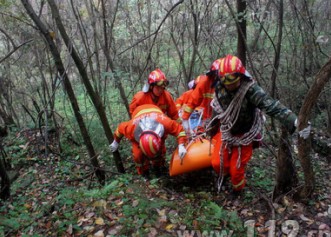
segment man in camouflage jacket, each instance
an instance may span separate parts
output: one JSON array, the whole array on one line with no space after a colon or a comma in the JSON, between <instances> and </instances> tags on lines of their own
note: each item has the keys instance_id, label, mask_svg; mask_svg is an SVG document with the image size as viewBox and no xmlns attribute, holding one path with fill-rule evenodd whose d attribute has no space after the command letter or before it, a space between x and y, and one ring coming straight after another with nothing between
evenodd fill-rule
<instances>
[{"instance_id":1,"label":"man in camouflage jacket","mask_svg":"<svg viewBox=\"0 0 331 237\"><path fill-rule=\"evenodd\" d=\"M251 158L254 144L262 139L262 131L263 123L265 119L261 111L278 120L292 133L296 130L297 124L297 116L289 109L276 100L269 96L251 77L242 64L239 58L231 55L228 55L220 61L219 74L220 79L215 88L215 96L211 104L213 108L213 114L211 124L212 128L218 128L211 134L216 141L214 152L212 159L212 165L214 169L219 176L218 188L222 186L223 177L229 175L235 193L243 189L246 183L245 174L246 165ZM310 125L298 133L306 139L310 133Z\"/></svg>"}]
</instances>

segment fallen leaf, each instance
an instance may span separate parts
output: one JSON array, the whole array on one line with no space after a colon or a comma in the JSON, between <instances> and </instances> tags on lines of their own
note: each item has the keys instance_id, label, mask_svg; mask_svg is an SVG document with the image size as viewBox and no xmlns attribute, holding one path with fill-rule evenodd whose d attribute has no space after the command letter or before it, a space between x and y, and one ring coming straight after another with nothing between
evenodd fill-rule
<instances>
[{"instance_id":1,"label":"fallen leaf","mask_svg":"<svg viewBox=\"0 0 331 237\"><path fill-rule=\"evenodd\" d=\"M91 219L87 218L86 218L82 216L81 216L78 218L77 225L80 226L85 222Z\"/></svg>"},{"instance_id":2,"label":"fallen leaf","mask_svg":"<svg viewBox=\"0 0 331 237\"><path fill-rule=\"evenodd\" d=\"M95 214L94 212L90 212L85 215L87 219L88 218L92 218Z\"/></svg>"},{"instance_id":3,"label":"fallen leaf","mask_svg":"<svg viewBox=\"0 0 331 237\"><path fill-rule=\"evenodd\" d=\"M180 225L179 228L181 230L185 230L187 228L186 225Z\"/></svg>"},{"instance_id":4,"label":"fallen leaf","mask_svg":"<svg viewBox=\"0 0 331 237\"><path fill-rule=\"evenodd\" d=\"M104 220L100 217L96 219L95 222L97 225L104 225L105 224Z\"/></svg>"},{"instance_id":5,"label":"fallen leaf","mask_svg":"<svg viewBox=\"0 0 331 237\"><path fill-rule=\"evenodd\" d=\"M73 227L72 224L70 224L67 229L66 232L71 235L72 235L73 231Z\"/></svg>"},{"instance_id":6,"label":"fallen leaf","mask_svg":"<svg viewBox=\"0 0 331 237\"><path fill-rule=\"evenodd\" d=\"M50 221L48 221L45 226L47 230L48 229L52 227L52 222Z\"/></svg>"},{"instance_id":7,"label":"fallen leaf","mask_svg":"<svg viewBox=\"0 0 331 237\"><path fill-rule=\"evenodd\" d=\"M134 207L138 206L139 202L139 200L134 200L132 204L132 207Z\"/></svg>"},{"instance_id":8,"label":"fallen leaf","mask_svg":"<svg viewBox=\"0 0 331 237\"><path fill-rule=\"evenodd\" d=\"M102 208L106 209L107 202L106 201L102 199L102 200L95 201L92 205L94 207L104 207Z\"/></svg>"},{"instance_id":9,"label":"fallen leaf","mask_svg":"<svg viewBox=\"0 0 331 237\"><path fill-rule=\"evenodd\" d=\"M158 213L160 216L164 216L166 211L166 209L159 210L161 209L156 209Z\"/></svg>"},{"instance_id":10,"label":"fallen leaf","mask_svg":"<svg viewBox=\"0 0 331 237\"><path fill-rule=\"evenodd\" d=\"M195 229L199 229L199 222L197 220L193 220L192 224L194 228Z\"/></svg>"},{"instance_id":11,"label":"fallen leaf","mask_svg":"<svg viewBox=\"0 0 331 237\"><path fill-rule=\"evenodd\" d=\"M327 224L323 223L321 223L318 228L320 230L330 230L330 228Z\"/></svg>"},{"instance_id":12,"label":"fallen leaf","mask_svg":"<svg viewBox=\"0 0 331 237\"><path fill-rule=\"evenodd\" d=\"M291 205L291 201L289 199L289 197L288 199L285 195L283 198L283 204L286 206L290 206Z\"/></svg>"},{"instance_id":13,"label":"fallen leaf","mask_svg":"<svg viewBox=\"0 0 331 237\"><path fill-rule=\"evenodd\" d=\"M161 224L162 223L166 223L167 221L167 216L165 215L161 216L158 218L158 220Z\"/></svg>"},{"instance_id":14,"label":"fallen leaf","mask_svg":"<svg viewBox=\"0 0 331 237\"><path fill-rule=\"evenodd\" d=\"M312 220L306 217L302 214L298 217L302 218L300 219L306 222L308 222L306 223L310 225L314 223L314 220Z\"/></svg>"},{"instance_id":15,"label":"fallen leaf","mask_svg":"<svg viewBox=\"0 0 331 237\"><path fill-rule=\"evenodd\" d=\"M24 145L19 145L19 148L22 148L24 150L27 148L30 142L28 142Z\"/></svg>"},{"instance_id":16,"label":"fallen leaf","mask_svg":"<svg viewBox=\"0 0 331 237\"><path fill-rule=\"evenodd\" d=\"M247 215L247 214L249 210L250 209L244 209L239 213L242 215Z\"/></svg>"},{"instance_id":17,"label":"fallen leaf","mask_svg":"<svg viewBox=\"0 0 331 237\"><path fill-rule=\"evenodd\" d=\"M97 232L92 236L97 237L104 237L104 230L100 230Z\"/></svg>"},{"instance_id":18,"label":"fallen leaf","mask_svg":"<svg viewBox=\"0 0 331 237\"><path fill-rule=\"evenodd\" d=\"M31 226L29 231L29 235L33 235L34 228L32 227L34 226Z\"/></svg>"},{"instance_id":19,"label":"fallen leaf","mask_svg":"<svg viewBox=\"0 0 331 237\"><path fill-rule=\"evenodd\" d=\"M118 200L114 202L117 204L115 205L119 206L123 205L124 202L122 200Z\"/></svg>"},{"instance_id":20,"label":"fallen leaf","mask_svg":"<svg viewBox=\"0 0 331 237\"><path fill-rule=\"evenodd\" d=\"M29 209L33 206L31 204L27 203L25 203L24 206L25 208Z\"/></svg>"},{"instance_id":21,"label":"fallen leaf","mask_svg":"<svg viewBox=\"0 0 331 237\"><path fill-rule=\"evenodd\" d=\"M158 236L158 233L156 229L155 228L151 228L149 234L148 232L148 237L154 237Z\"/></svg>"},{"instance_id":22,"label":"fallen leaf","mask_svg":"<svg viewBox=\"0 0 331 237\"><path fill-rule=\"evenodd\" d=\"M143 226L145 228L150 228L152 225L149 223L144 223Z\"/></svg>"},{"instance_id":23,"label":"fallen leaf","mask_svg":"<svg viewBox=\"0 0 331 237\"><path fill-rule=\"evenodd\" d=\"M108 234L112 236L114 235L115 237L123 227L124 226L118 225L120 226L115 226L108 231Z\"/></svg>"},{"instance_id":24,"label":"fallen leaf","mask_svg":"<svg viewBox=\"0 0 331 237\"><path fill-rule=\"evenodd\" d=\"M165 200L168 200L168 198L166 194L161 194L159 197Z\"/></svg>"},{"instance_id":25,"label":"fallen leaf","mask_svg":"<svg viewBox=\"0 0 331 237\"><path fill-rule=\"evenodd\" d=\"M170 224L168 225L164 228L168 231L173 229L174 227L174 225L172 224Z\"/></svg>"},{"instance_id":26,"label":"fallen leaf","mask_svg":"<svg viewBox=\"0 0 331 237\"><path fill-rule=\"evenodd\" d=\"M83 229L88 232L92 232L94 229L94 227L92 226L84 226L84 228Z\"/></svg>"}]
</instances>

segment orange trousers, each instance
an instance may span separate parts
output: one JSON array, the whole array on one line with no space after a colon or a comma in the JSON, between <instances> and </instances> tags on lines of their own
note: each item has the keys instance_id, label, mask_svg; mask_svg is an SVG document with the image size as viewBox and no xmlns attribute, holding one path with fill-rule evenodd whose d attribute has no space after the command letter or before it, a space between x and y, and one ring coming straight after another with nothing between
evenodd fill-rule
<instances>
[{"instance_id":1,"label":"orange trousers","mask_svg":"<svg viewBox=\"0 0 331 237\"><path fill-rule=\"evenodd\" d=\"M243 189L246 183L245 174L246 167L248 162L251 158L253 150L252 142L248 145L244 146L239 146L241 147L235 146L229 147L225 146L223 150L223 175L230 175L232 185L234 191L239 191ZM212 164L213 168L218 175L220 171L220 150L222 146L221 134L220 132L213 137L216 141L214 152L212 158ZM238 163L238 158L240 160Z\"/></svg>"},{"instance_id":2,"label":"orange trousers","mask_svg":"<svg viewBox=\"0 0 331 237\"><path fill-rule=\"evenodd\" d=\"M160 155L152 159L145 156L142 152L137 142L132 142L132 149L133 157L136 167L136 169L139 175L141 175L147 171L148 170L151 162L153 167L161 167L165 166L165 164L166 150L165 143L162 139L161 148L160 146L161 153Z\"/></svg>"}]
</instances>

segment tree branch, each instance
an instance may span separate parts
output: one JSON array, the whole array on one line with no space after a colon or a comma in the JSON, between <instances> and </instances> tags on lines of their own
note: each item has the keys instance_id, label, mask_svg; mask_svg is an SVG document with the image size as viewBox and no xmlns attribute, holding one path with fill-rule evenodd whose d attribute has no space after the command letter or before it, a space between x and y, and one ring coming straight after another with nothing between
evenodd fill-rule
<instances>
[{"instance_id":1,"label":"tree branch","mask_svg":"<svg viewBox=\"0 0 331 237\"><path fill-rule=\"evenodd\" d=\"M170 9L162 20L158 27L154 32L147 36L139 40L135 43L123 51L118 54L119 55L123 54L125 52L134 47L145 40L153 36L153 35L157 35L157 34L160 30L161 27L172 11L180 4L184 2L184 0L181 0L174 5L173 5L171 9ZM154 44L156 36L153 40L153 42L152 47Z\"/></svg>"},{"instance_id":2,"label":"tree branch","mask_svg":"<svg viewBox=\"0 0 331 237\"><path fill-rule=\"evenodd\" d=\"M14 49L5 56L4 58L0 59L0 64L8 58L21 47L25 45L26 44L31 43L29 42L33 41L33 39L31 39L27 41L18 46L15 46L14 44Z\"/></svg>"}]
</instances>

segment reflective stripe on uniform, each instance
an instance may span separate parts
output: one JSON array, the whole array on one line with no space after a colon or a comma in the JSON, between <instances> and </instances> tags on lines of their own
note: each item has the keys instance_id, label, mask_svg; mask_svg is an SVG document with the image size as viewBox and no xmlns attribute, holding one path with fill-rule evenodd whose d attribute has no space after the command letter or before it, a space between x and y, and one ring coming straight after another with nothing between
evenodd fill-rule
<instances>
[{"instance_id":1,"label":"reflective stripe on uniform","mask_svg":"<svg viewBox=\"0 0 331 237\"><path fill-rule=\"evenodd\" d=\"M136 118L141 115L144 114L152 112L156 112L161 113L163 112L159 109L157 108L151 108L147 109L144 109L140 111L136 114L134 118Z\"/></svg>"},{"instance_id":2,"label":"reflective stripe on uniform","mask_svg":"<svg viewBox=\"0 0 331 237\"><path fill-rule=\"evenodd\" d=\"M185 105L184 108L184 112L191 113L193 112L193 108L188 107L190 106Z\"/></svg>"},{"instance_id":3,"label":"reflective stripe on uniform","mask_svg":"<svg viewBox=\"0 0 331 237\"><path fill-rule=\"evenodd\" d=\"M211 98L212 100L213 96L213 93L204 93L203 96L205 98Z\"/></svg>"},{"instance_id":4,"label":"reflective stripe on uniform","mask_svg":"<svg viewBox=\"0 0 331 237\"><path fill-rule=\"evenodd\" d=\"M245 179L242 179L239 183L235 185L236 184L232 184L234 188L235 189L239 188L241 186L245 183Z\"/></svg>"},{"instance_id":5,"label":"reflective stripe on uniform","mask_svg":"<svg viewBox=\"0 0 331 237\"><path fill-rule=\"evenodd\" d=\"M186 136L186 135L185 131L183 131L179 133L177 137L178 139L178 137L182 137Z\"/></svg>"},{"instance_id":6,"label":"reflective stripe on uniform","mask_svg":"<svg viewBox=\"0 0 331 237\"><path fill-rule=\"evenodd\" d=\"M116 137L121 138L123 137L123 134L119 133L118 129L116 129L115 134Z\"/></svg>"},{"instance_id":7,"label":"reflective stripe on uniform","mask_svg":"<svg viewBox=\"0 0 331 237\"><path fill-rule=\"evenodd\" d=\"M168 105L160 105L158 106L162 109L167 109L168 107Z\"/></svg>"}]
</instances>

